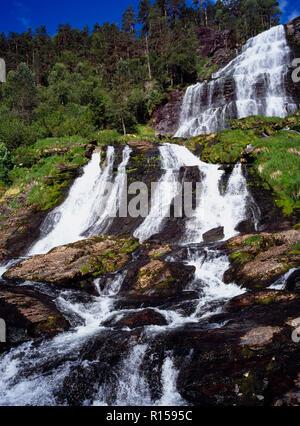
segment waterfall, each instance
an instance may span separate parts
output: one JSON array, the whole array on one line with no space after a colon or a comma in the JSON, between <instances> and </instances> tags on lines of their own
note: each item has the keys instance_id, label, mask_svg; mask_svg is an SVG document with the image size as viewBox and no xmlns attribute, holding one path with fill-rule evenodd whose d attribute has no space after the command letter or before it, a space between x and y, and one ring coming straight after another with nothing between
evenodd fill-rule
<instances>
[{"instance_id":1,"label":"waterfall","mask_svg":"<svg viewBox=\"0 0 300 426\"><path fill-rule=\"evenodd\" d=\"M41 228L41 232L42 236L39 240L29 251L29 255L43 254L60 245L71 243L96 235L106 232L110 225L113 219L112 215L115 213L115 208L118 208L125 183L126 169L129 160L131 149L126 146L123 151L123 160L118 169L117 177L113 180L113 170L115 155L113 147L108 147L106 158L106 166L102 171L100 167L100 153L93 154L92 158L85 168L82 176L76 179L65 202L48 215Z\"/></svg>"},{"instance_id":2,"label":"waterfall","mask_svg":"<svg viewBox=\"0 0 300 426\"><path fill-rule=\"evenodd\" d=\"M230 177L224 194L221 193L219 183L224 172L220 170L218 166L206 164L199 168L205 175L202 186L202 192L199 205L197 207L194 216L187 221L186 228L186 234L184 238L184 243L198 243L203 241L203 234L219 226L224 226L225 239L228 239L238 234L236 230L237 225L246 218L246 206L251 202L251 197L248 191L245 177L243 176L241 163L236 165Z\"/></svg>"},{"instance_id":3,"label":"waterfall","mask_svg":"<svg viewBox=\"0 0 300 426\"><path fill-rule=\"evenodd\" d=\"M287 43L284 26L280 25L268 30L249 40L243 47L241 53L226 66L214 74L211 81L205 81L189 87L186 92L183 102L179 127L174 137L190 137L205 133L210 133L226 128L226 119L241 118L254 115L285 117L288 113L293 113L298 107L286 91L286 81L291 55L291 51Z\"/></svg>"},{"instance_id":4,"label":"waterfall","mask_svg":"<svg viewBox=\"0 0 300 426\"><path fill-rule=\"evenodd\" d=\"M105 234L108 230L112 223L113 219L116 215L121 205L123 197L123 192L126 188L126 167L129 161L132 150L129 146L126 146L123 151L123 156L122 161L119 165L117 175L115 179L107 197L104 204L102 201L102 206L103 210L100 215L98 211L96 222L92 215L88 224L88 229L86 233L85 231L85 236L90 237L94 235L101 234ZM101 198L101 191L97 198Z\"/></svg>"},{"instance_id":5,"label":"waterfall","mask_svg":"<svg viewBox=\"0 0 300 426\"><path fill-rule=\"evenodd\" d=\"M186 263L196 267L195 277L186 290L199 292L199 300L188 301L192 308L187 315L176 305L156 307L151 308L166 318L166 324L162 326L154 325L145 326L141 340L131 339L118 362L109 369L107 380L101 382L101 374L91 385L91 394L88 400L82 401L83 405L187 405L177 389L178 371L176 367L177 363L172 351L166 353L159 367L157 380L158 392L154 398L146 369L149 351L158 336L189 323L195 323L219 311L226 300L244 291L234 284L224 284L222 276L229 266L228 258L215 250L199 248L191 249L188 243L202 241L202 235L205 231L220 225L224 226L226 238L236 234L235 227L244 217L249 195L240 164L236 165L224 190L220 185L224 172L218 166L204 163L185 147L173 144L166 144L160 148L163 172L160 184L154 193L150 213L135 234L143 241L162 230L173 200L178 191L179 172L181 167L199 167L202 179L202 190L200 199L192 217L186 221L186 232L183 243L187 246L188 255ZM88 376L91 365L101 363L101 358L94 361L85 358L85 351L98 339L105 339L114 329L110 324L124 316L142 311L143 305L132 308L117 308L118 296L127 273L127 268L110 277L105 284L99 278L94 281L99 296L82 295L73 290L58 291L55 300L56 306L72 324L72 329L49 339L25 343L0 356L0 405L56 405L67 402L60 400L58 395L65 395L65 381L78 369L83 370ZM120 208L120 199L126 185L126 169L131 151L128 147L124 148L122 161L114 179L113 174L115 157L114 148L107 149L106 166L101 170L99 166L99 154L94 154L82 175L75 181L65 202L48 216L43 226L43 235L30 252L42 253L60 244L78 240L107 228L110 222L110 209ZM112 183L111 191L106 194L107 182ZM128 332L123 329L119 333Z\"/></svg>"},{"instance_id":6,"label":"waterfall","mask_svg":"<svg viewBox=\"0 0 300 426\"><path fill-rule=\"evenodd\" d=\"M184 166L195 166L199 164L199 159L192 154L186 147L173 144L166 144L160 147L160 152L162 164L162 168L164 172L152 197L151 202L151 209L147 217L134 234L135 237L140 239L141 243L145 241L155 234L160 232L163 228L166 219L170 213L170 206L177 193L177 187L180 168Z\"/></svg>"},{"instance_id":7,"label":"waterfall","mask_svg":"<svg viewBox=\"0 0 300 426\"><path fill-rule=\"evenodd\" d=\"M219 166L205 163L198 158L185 147L173 144L167 144L159 148L160 150L164 172L156 190L152 196L152 200L150 213L134 234L142 243L152 236L162 231L166 220L169 214L172 202L177 194L177 188L179 176L179 171L181 167L198 166L200 171L203 176L202 185L202 191L198 205L192 217L187 220L186 225L186 233L182 242L186 244L191 243L197 243L203 241L202 235L206 232L220 226L224 226L225 238L228 239L237 234L235 227L246 218L246 206L251 202L251 197L247 189L247 183L242 171L242 165L237 163L229 179L225 193L222 193L220 186L221 179L225 172L220 170Z\"/></svg>"},{"instance_id":8,"label":"waterfall","mask_svg":"<svg viewBox=\"0 0 300 426\"><path fill-rule=\"evenodd\" d=\"M189 285L188 290L201 291L201 297L200 297L195 311L191 316L195 318L199 317L203 318L210 315L220 313L217 311L211 310L210 304L214 303L218 300L227 300L237 296L245 292L240 287L234 284L225 284L223 281L224 272L229 269L230 265L228 257L220 252L215 250L211 250L207 249L199 255L198 249L193 250L189 249L188 264L195 267L196 269L194 281Z\"/></svg>"}]
</instances>

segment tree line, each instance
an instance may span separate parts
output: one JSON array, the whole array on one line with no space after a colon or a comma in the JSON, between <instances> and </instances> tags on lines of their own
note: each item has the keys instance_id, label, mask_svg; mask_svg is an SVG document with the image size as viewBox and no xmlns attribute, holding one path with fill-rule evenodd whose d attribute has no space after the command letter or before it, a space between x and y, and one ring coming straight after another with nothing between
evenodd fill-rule
<instances>
[{"instance_id":1,"label":"tree line","mask_svg":"<svg viewBox=\"0 0 300 426\"><path fill-rule=\"evenodd\" d=\"M70 24L59 24L56 34L51 37L45 25L22 33L9 32L0 34L0 56L5 59L8 72L7 81L0 89L0 151L6 149L10 152L23 144L31 144L38 138L80 135L87 137L102 129L116 129L122 133L133 132L138 123L146 123L155 107L166 100L170 90L175 87L184 87L197 81L208 58L201 57L196 28L208 27L220 30L231 30L238 44L278 23L281 14L276 0L218 0L215 4L206 0L194 0L190 6L183 0L141 0L137 11L130 5L124 10L120 27L113 23L95 24L91 31L87 26L82 29L72 28Z\"/></svg>"}]
</instances>

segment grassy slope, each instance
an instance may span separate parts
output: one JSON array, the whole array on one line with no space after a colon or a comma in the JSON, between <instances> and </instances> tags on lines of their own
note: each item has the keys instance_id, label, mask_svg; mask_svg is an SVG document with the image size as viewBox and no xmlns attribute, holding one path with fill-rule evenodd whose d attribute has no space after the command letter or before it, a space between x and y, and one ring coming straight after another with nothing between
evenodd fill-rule
<instances>
[{"instance_id":1,"label":"grassy slope","mask_svg":"<svg viewBox=\"0 0 300 426\"><path fill-rule=\"evenodd\" d=\"M26 198L25 205L36 205L36 207L43 210L47 210L59 202L63 194L62 189L70 183L75 169L85 164L88 160L85 155L85 148L84 146L87 142L80 137L66 137L57 139L51 138L37 141L33 146L26 147L22 146L12 153L12 159L14 166L9 175L9 182L1 186L2 191L0 202L12 196L18 197L21 194L25 194ZM11 201L10 206L13 210L19 207L17 202Z\"/></svg>"}]
</instances>

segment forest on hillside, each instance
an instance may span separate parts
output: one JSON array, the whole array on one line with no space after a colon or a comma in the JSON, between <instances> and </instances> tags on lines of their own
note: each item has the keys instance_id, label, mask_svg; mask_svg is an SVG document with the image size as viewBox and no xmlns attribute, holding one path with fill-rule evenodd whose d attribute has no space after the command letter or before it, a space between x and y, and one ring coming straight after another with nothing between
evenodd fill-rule
<instances>
[{"instance_id":1,"label":"forest on hillside","mask_svg":"<svg viewBox=\"0 0 300 426\"><path fill-rule=\"evenodd\" d=\"M19 34L12 32L0 35L0 57L5 59L8 72L7 81L0 89L0 179L4 182L9 180L9 170L14 166L15 150L31 145L41 138L77 135L95 139L101 130L114 129L123 134L137 132L137 125L147 123L155 107L166 100L169 92L176 87L183 88L208 74L206 67L210 58L202 55L197 34L198 27L207 27L222 31L229 30L237 47L253 36L279 23L281 13L276 0L219 0L214 4L209 1L194 0L192 6L187 6L186 0L141 0L137 15L130 4L124 12L121 27L107 22L101 26L96 23L91 31L87 26L82 29L73 28L68 24L59 24L56 34L51 38L45 26Z\"/></svg>"}]
</instances>

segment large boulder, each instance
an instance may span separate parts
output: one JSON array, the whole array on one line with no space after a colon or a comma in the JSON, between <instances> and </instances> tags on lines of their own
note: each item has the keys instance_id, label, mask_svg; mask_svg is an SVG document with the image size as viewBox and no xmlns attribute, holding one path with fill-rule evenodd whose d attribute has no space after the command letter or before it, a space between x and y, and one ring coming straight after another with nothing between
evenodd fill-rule
<instances>
[{"instance_id":1,"label":"large boulder","mask_svg":"<svg viewBox=\"0 0 300 426\"><path fill-rule=\"evenodd\" d=\"M300 231L294 229L275 233L265 233L246 235L235 237L229 240L226 245L227 250L230 256L231 264L231 268L225 272L224 279L226 283L235 282L247 288L259 288L266 287L272 283L289 270L300 265L300 254L299 250L300 236Z\"/></svg>"},{"instance_id":2,"label":"large boulder","mask_svg":"<svg viewBox=\"0 0 300 426\"><path fill-rule=\"evenodd\" d=\"M35 337L46 336L52 336L69 328L69 324L57 309L52 301L45 296L35 294L28 289L2 286L0 292L0 318L4 319L6 326L6 331L7 339L6 343L0 344L0 351L8 348L12 345L18 344Z\"/></svg>"},{"instance_id":3,"label":"large boulder","mask_svg":"<svg viewBox=\"0 0 300 426\"><path fill-rule=\"evenodd\" d=\"M185 265L178 263L169 262L158 259L154 259L143 265L138 265L129 270L122 286L121 290L121 294L154 296L159 295L159 296L168 297L175 295L181 292L194 277L195 268L193 266Z\"/></svg>"},{"instance_id":4,"label":"large boulder","mask_svg":"<svg viewBox=\"0 0 300 426\"><path fill-rule=\"evenodd\" d=\"M126 263L131 259L131 254L139 245L138 241L133 238L100 236L55 248L45 255L38 255L17 263L4 274L4 278L9 280L32 281L57 284L57 286L70 287L75 287L92 292L94 288L93 282L95 278L121 270Z\"/></svg>"},{"instance_id":5,"label":"large boulder","mask_svg":"<svg viewBox=\"0 0 300 426\"><path fill-rule=\"evenodd\" d=\"M214 229L213 229L203 234L203 241L207 243L216 242L221 240L224 239L225 236L224 231L224 227L219 227Z\"/></svg>"},{"instance_id":6,"label":"large boulder","mask_svg":"<svg viewBox=\"0 0 300 426\"><path fill-rule=\"evenodd\" d=\"M151 325L155 325L162 326L167 325L167 322L164 316L158 312L152 309L143 309L145 310L130 313L126 314L120 319L118 319L119 314L117 314L112 318L107 321L103 326L110 326L116 328L124 328L126 327L132 329Z\"/></svg>"},{"instance_id":7,"label":"large boulder","mask_svg":"<svg viewBox=\"0 0 300 426\"><path fill-rule=\"evenodd\" d=\"M300 369L299 357L300 353L299 343L293 342L292 335L296 327L294 319L299 316L300 299L298 294L277 292L270 293L263 292L254 298L252 293L248 293L230 302L226 312L211 317L208 321L215 326L210 328L200 322L192 325L173 330L157 339L151 351L159 350L162 346L164 351L173 350L175 364L179 370L177 387L182 396L189 402L198 406L242 406L247 405L252 406L275 405L277 400L294 388Z\"/></svg>"}]
</instances>

